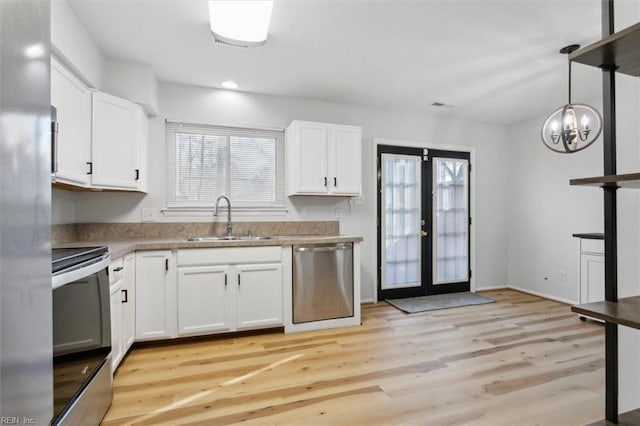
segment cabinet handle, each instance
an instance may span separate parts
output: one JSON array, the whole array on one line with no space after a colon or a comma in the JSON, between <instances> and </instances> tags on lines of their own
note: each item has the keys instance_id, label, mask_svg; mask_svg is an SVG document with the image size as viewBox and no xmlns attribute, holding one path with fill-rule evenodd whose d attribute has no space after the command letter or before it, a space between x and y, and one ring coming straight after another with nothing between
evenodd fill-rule
<instances>
[{"instance_id":1,"label":"cabinet handle","mask_svg":"<svg viewBox=\"0 0 640 426\"><path fill-rule=\"evenodd\" d=\"M324 177L324 185L326 188L328 184L327 183L327 177Z\"/></svg>"},{"instance_id":2,"label":"cabinet handle","mask_svg":"<svg viewBox=\"0 0 640 426\"><path fill-rule=\"evenodd\" d=\"M139 180L140 176L140 172L139 169L135 169L135 179L136 181Z\"/></svg>"},{"instance_id":3,"label":"cabinet handle","mask_svg":"<svg viewBox=\"0 0 640 426\"><path fill-rule=\"evenodd\" d=\"M241 278L239 273L237 277L238 287L240 287L241 283Z\"/></svg>"},{"instance_id":4,"label":"cabinet handle","mask_svg":"<svg viewBox=\"0 0 640 426\"><path fill-rule=\"evenodd\" d=\"M337 177L335 177L333 178L334 182L334 187L337 187Z\"/></svg>"},{"instance_id":5,"label":"cabinet handle","mask_svg":"<svg viewBox=\"0 0 640 426\"><path fill-rule=\"evenodd\" d=\"M169 270L169 260L167 257L165 260L165 271L168 272Z\"/></svg>"},{"instance_id":6,"label":"cabinet handle","mask_svg":"<svg viewBox=\"0 0 640 426\"><path fill-rule=\"evenodd\" d=\"M93 174L93 163L91 162L87 162L87 163L89 166L89 171L86 173L89 175Z\"/></svg>"},{"instance_id":7,"label":"cabinet handle","mask_svg":"<svg viewBox=\"0 0 640 426\"><path fill-rule=\"evenodd\" d=\"M227 288L228 280L227 274L225 272L224 277L224 281L225 289Z\"/></svg>"},{"instance_id":8,"label":"cabinet handle","mask_svg":"<svg viewBox=\"0 0 640 426\"><path fill-rule=\"evenodd\" d=\"M122 303L128 303L128 290L121 290L122 292L123 298Z\"/></svg>"},{"instance_id":9,"label":"cabinet handle","mask_svg":"<svg viewBox=\"0 0 640 426\"><path fill-rule=\"evenodd\" d=\"M121 267L117 267L112 270L115 272L119 272L123 270L125 268Z\"/></svg>"}]
</instances>

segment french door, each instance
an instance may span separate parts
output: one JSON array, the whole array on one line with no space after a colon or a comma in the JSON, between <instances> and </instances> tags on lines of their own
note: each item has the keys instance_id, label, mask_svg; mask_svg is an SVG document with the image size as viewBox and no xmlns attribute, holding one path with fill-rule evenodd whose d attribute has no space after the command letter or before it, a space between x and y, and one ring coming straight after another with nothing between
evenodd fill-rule
<instances>
[{"instance_id":1,"label":"french door","mask_svg":"<svg viewBox=\"0 0 640 426\"><path fill-rule=\"evenodd\" d=\"M465 291L470 291L470 216L469 153L406 147L378 145L377 151L378 177L378 300Z\"/></svg>"}]
</instances>

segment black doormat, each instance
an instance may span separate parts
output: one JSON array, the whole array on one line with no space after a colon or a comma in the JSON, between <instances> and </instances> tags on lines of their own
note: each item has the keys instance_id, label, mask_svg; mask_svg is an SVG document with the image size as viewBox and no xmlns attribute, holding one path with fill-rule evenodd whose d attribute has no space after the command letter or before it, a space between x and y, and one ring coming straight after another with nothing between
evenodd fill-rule
<instances>
[{"instance_id":1,"label":"black doormat","mask_svg":"<svg viewBox=\"0 0 640 426\"><path fill-rule=\"evenodd\" d=\"M386 301L397 308L408 313L413 313L450 308L491 303L495 302L495 299L479 295L475 293L467 292L459 292L446 294L399 299L387 299Z\"/></svg>"}]
</instances>

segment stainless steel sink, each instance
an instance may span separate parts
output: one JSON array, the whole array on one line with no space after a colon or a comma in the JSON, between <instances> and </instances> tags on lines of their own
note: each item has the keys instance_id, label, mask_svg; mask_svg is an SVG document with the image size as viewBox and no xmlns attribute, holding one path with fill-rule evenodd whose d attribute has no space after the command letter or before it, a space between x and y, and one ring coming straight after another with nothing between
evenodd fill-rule
<instances>
[{"instance_id":1,"label":"stainless steel sink","mask_svg":"<svg viewBox=\"0 0 640 426\"><path fill-rule=\"evenodd\" d=\"M187 239L187 241L194 242L220 241L252 241L271 240L276 237L270 236L208 236L206 237L192 237Z\"/></svg>"}]
</instances>

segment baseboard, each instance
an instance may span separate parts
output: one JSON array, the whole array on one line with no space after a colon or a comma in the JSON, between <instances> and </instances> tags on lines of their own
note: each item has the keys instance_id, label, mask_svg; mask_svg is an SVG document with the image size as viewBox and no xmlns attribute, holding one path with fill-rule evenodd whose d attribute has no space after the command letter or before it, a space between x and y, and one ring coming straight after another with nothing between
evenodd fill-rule
<instances>
[{"instance_id":1,"label":"baseboard","mask_svg":"<svg viewBox=\"0 0 640 426\"><path fill-rule=\"evenodd\" d=\"M528 294L558 302L569 305L573 305L577 304L577 302L570 300L553 296L548 295L527 289L523 289L516 286L507 286L506 288Z\"/></svg>"},{"instance_id":2,"label":"baseboard","mask_svg":"<svg viewBox=\"0 0 640 426\"><path fill-rule=\"evenodd\" d=\"M501 286L495 286L476 288L475 291L478 292L495 290L499 290L510 289L511 287L503 285Z\"/></svg>"},{"instance_id":3,"label":"baseboard","mask_svg":"<svg viewBox=\"0 0 640 426\"><path fill-rule=\"evenodd\" d=\"M372 298L367 298L365 299L361 299L360 303L363 304L374 303L374 299Z\"/></svg>"}]
</instances>

